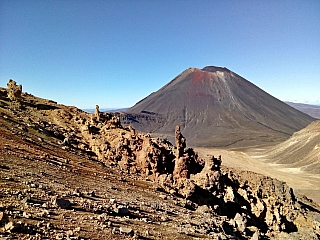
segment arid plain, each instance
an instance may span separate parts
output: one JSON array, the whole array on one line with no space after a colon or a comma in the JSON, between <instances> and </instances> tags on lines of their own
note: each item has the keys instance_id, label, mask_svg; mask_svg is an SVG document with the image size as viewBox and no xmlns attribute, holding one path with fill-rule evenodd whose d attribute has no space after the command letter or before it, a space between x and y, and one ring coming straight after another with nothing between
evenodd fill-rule
<instances>
[{"instance_id":1,"label":"arid plain","mask_svg":"<svg viewBox=\"0 0 320 240\"><path fill-rule=\"evenodd\" d=\"M211 154L223 156L223 164L229 167L235 168L248 171L251 171L272 177L285 182L294 189L294 193L305 195L309 198L320 204L320 174L311 173L304 171L299 168L293 167L292 164L283 164L271 163L269 158L264 154L268 148L249 149L244 151L242 150L228 150L224 149L204 148L196 148L196 151L198 151L200 156L213 155Z\"/></svg>"}]
</instances>

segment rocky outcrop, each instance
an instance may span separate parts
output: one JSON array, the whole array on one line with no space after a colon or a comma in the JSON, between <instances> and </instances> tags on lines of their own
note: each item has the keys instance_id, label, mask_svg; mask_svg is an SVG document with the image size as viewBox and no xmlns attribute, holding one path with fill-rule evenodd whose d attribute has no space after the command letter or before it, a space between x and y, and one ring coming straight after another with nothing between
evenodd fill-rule
<instances>
[{"instance_id":1,"label":"rocky outcrop","mask_svg":"<svg viewBox=\"0 0 320 240\"><path fill-rule=\"evenodd\" d=\"M235 173L233 170L220 168L221 162L221 157L217 158L213 157L206 161L205 165L201 172L187 176L174 177L170 174L162 175L157 179L159 184L165 191L179 195L194 203L193 207L205 204L211 207L217 214L227 216L230 220L228 226L233 228L232 232L237 234L242 237L257 235L272 237L281 232L288 234L296 232L301 225L300 220L304 219L299 206L291 188L284 183L274 179L250 172Z\"/></svg>"},{"instance_id":2,"label":"rocky outcrop","mask_svg":"<svg viewBox=\"0 0 320 240\"><path fill-rule=\"evenodd\" d=\"M60 148L76 152L84 156L90 156L88 162L84 164L80 161L72 164L90 169L91 164L97 160L107 166L110 170L121 174L120 178L129 176L136 179L152 180L155 188L176 201L182 206L196 212L205 212L210 218L193 224L198 224L197 229L205 234L207 231L224 233L232 238L245 239L262 239L275 238L280 235L285 237L290 236L307 228L312 230L315 237L319 235L319 221L313 221L307 214L306 207L299 203L292 190L284 183L268 177L249 172L242 172L222 166L222 157L211 156L202 160L192 148L187 148L185 139L178 125L175 130L176 143L175 147L166 140L153 138L148 134L138 133L131 126L123 127L118 116L108 113L100 112L98 105L94 114L88 114L74 107L62 107L49 101L38 103L28 95L23 95L27 112L32 107L36 113L27 117L22 113L19 123L26 126L34 132L49 135L51 139L59 140L54 143ZM62 168L68 165L69 160L62 161L58 158L53 158L48 154L34 159L41 161L47 158L49 163ZM74 205L67 202L63 196L57 198L53 205L62 210L67 210ZM124 206L114 209L112 214L133 216L135 212ZM179 230L190 229L190 224L193 220L187 220ZM94 198L97 192L90 192L90 198ZM24 134L28 131L21 127L20 134ZM42 140L41 144L47 144L49 139ZM67 138L64 144L56 144ZM77 191L75 196L82 196ZM13 114L8 116L18 116ZM155 211L159 208L155 206Z\"/></svg>"},{"instance_id":3,"label":"rocky outcrop","mask_svg":"<svg viewBox=\"0 0 320 240\"><path fill-rule=\"evenodd\" d=\"M96 105L95 110L92 116L92 122L94 123L95 122L99 122L100 120L100 116L99 105Z\"/></svg>"},{"instance_id":4,"label":"rocky outcrop","mask_svg":"<svg viewBox=\"0 0 320 240\"><path fill-rule=\"evenodd\" d=\"M86 137L91 149L98 157L98 159L108 165L113 164L117 164L125 173L139 174L143 176L148 176L153 177L157 174L161 174L173 170L173 161L175 157L173 153L173 149L168 142L158 139L151 138L149 134L136 133L134 129L130 126L125 128L121 125L119 118L109 113L99 113L97 108L92 118L96 120L89 123L86 120L82 121L82 134Z\"/></svg>"},{"instance_id":5,"label":"rocky outcrop","mask_svg":"<svg viewBox=\"0 0 320 240\"><path fill-rule=\"evenodd\" d=\"M101 113L97 110L94 116L95 121L83 120L79 122L82 134L87 140L89 147L97 156L99 160L107 165L118 166L123 173L139 176L153 180L164 191L186 199L186 207L193 209L206 204L218 215L227 216L228 220L224 227L225 231L232 235L243 238L252 237L272 237L282 232L288 234L296 232L303 222L300 207L291 189L284 183L277 180L250 172L241 172L237 170L227 169L221 166L222 160L221 155L217 158L213 156L205 160L198 157L194 150L186 147L186 141L181 132L179 126L175 127L176 148L164 140L152 138L149 134L136 133L132 127L122 127L119 118L109 113Z\"/></svg>"},{"instance_id":6,"label":"rocky outcrop","mask_svg":"<svg viewBox=\"0 0 320 240\"><path fill-rule=\"evenodd\" d=\"M7 84L8 90L8 98L12 101L19 101L21 100L22 86L23 85L17 85L15 81L11 79L10 79Z\"/></svg>"},{"instance_id":7,"label":"rocky outcrop","mask_svg":"<svg viewBox=\"0 0 320 240\"><path fill-rule=\"evenodd\" d=\"M184 155L184 151L186 147L186 140L181 133L180 128L181 127L177 125L175 128L175 142L177 150L177 152L176 157L179 158L183 156Z\"/></svg>"}]
</instances>

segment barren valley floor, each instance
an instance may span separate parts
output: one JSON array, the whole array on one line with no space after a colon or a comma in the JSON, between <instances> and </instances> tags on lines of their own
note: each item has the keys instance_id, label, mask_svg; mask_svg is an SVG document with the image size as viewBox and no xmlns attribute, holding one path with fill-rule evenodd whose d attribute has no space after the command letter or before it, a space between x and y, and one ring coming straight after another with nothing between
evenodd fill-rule
<instances>
[{"instance_id":1,"label":"barren valley floor","mask_svg":"<svg viewBox=\"0 0 320 240\"><path fill-rule=\"evenodd\" d=\"M228 167L233 168L250 171L262 174L285 182L291 187L292 187L295 193L304 195L312 200L320 205L320 176L316 174L312 174L307 172L302 171L298 168L294 168L289 164L283 164L267 163L268 159L262 153L265 149L256 149L254 148L243 151L231 150L212 148L196 148L195 150L199 155L201 157L206 157L207 155L222 156L222 164Z\"/></svg>"}]
</instances>

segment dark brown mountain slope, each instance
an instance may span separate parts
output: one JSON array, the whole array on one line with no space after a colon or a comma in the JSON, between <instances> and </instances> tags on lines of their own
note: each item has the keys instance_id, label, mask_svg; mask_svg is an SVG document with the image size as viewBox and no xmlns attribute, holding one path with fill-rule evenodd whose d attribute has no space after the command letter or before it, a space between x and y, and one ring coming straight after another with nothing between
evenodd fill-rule
<instances>
[{"instance_id":1,"label":"dark brown mountain slope","mask_svg":"<svg viewBox=\"0 0 320 240\"><path fill-rule=\"evenodd\" d=\"M268 144L285 140L296 131L306 126L315 119L291 107L267 93L237 74L225 68L209 66L202 69L192 68L187 69L162 88L148 96L126 111L122 118L125 123L131 123L137 130L146 131L171 139L171 132L175 125L180 125L190 144L194 146L247 146L261 144Z\"/></svg>"}]
</instances>

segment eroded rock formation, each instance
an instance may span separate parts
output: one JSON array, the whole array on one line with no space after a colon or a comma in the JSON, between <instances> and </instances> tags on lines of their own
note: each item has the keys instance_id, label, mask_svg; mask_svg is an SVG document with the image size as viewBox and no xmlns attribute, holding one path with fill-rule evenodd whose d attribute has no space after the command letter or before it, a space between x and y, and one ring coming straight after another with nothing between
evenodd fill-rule
<instances>
[{"instance_id":1,"label":"eroded rock formation","mask_svg":"<svg viewBox=\"0 0 320 240\"><path fill-rule=\"evenodd\" d=\"M250 235L261 233L271 236L276 232L284 232L288 233L297 231L297 225L296 220L302 221L303 218L297 209L299 208L292 190L284 183L264 176L249 172L240 173L229 169L221 169L222 158L212 156L206 160L200 159L193 149L186 149L186 143L178 125L175 130L176 142L176 148L162 140L151 138L149 134L136 133L131 127L126 128L122 127L118 118L106 113L100 113L100 121L90 128L96 129L87 134L91 149L96 153L99 159L105 163L118 165L123 172L130 174L136 174L153 180L166 192L182 197L193 203L190 207L195 208L204 204L210 206L217 214L226 215L230 220L227 225L244 238L251 228L257 229Z\"/></svg>"},{"instance_id":2,"label":"eroded rock formation","mask_svg":"<svg viewBox=\"0 0 320 240\"><path fill-rule=\"evenodd\" d=\"M142 179L148 179L153 181L155 186L170 195L184 199L186 208L199 211L205 207L210 214L210 218L225 216L226 220L218 226L216 226L216 230L237 238L272 238L280 234L292 234L307 226L319 234L319 223L306 217L303 208L296 199L292 190L284 183L277 180L250 172L241 172L237 170L229 169L222 166L222 157L211 156L202 160L193 149L186 147L186 141L181 132L179 126L175 127L176 147L172 146L168 141L151 137L149 134L138 133L131 127L123 127L119 118L110 113L99 112L98 105L94 114L88 114L74 107L62 108L51 102L42 103L42 107L38 108L39 104L33 103L24 95L25 100L36 109L37 113L27 118L23 117L21 119L28 127L32 127L40 132L56 137L60 142L68 137L68 144L61 144L61 148L81 150L90 153L93 157L106 165L117 168L123 175L127 174Z\"/></svg>"},{"instance_id":3,"label":"eroded rock formation","mask_svg":"<svg viewBox=\"0 0 320 240\"><path fill-rule=\"evenodd\" d=\"M21 100L22 86L23 85L17 85L15 81L11 79L10 79L7 84L8 90L8 98L12 101L19 101Z\"/></svg>"},{"instance_id":4,"label":"eroded rock formation","mask_svg":"<svg viewBox=\"0 0 320 240\"><path fill-rule=\"evenodd\" d=\"M181 133L180 128L181 127L177 125L175 128L175 142L177 150L177 152L176 157L179 158L183 156L184 155L184 151L186 147L186 140Z\"/></svg>"}]
</instances>

